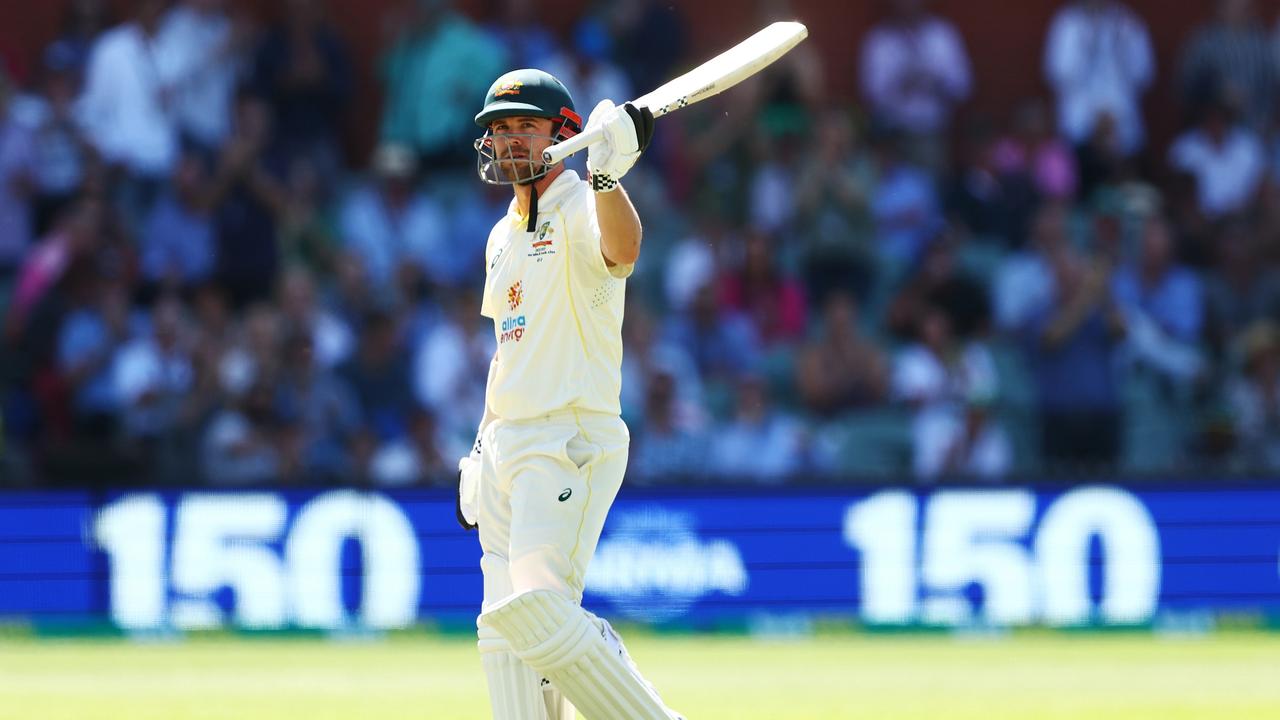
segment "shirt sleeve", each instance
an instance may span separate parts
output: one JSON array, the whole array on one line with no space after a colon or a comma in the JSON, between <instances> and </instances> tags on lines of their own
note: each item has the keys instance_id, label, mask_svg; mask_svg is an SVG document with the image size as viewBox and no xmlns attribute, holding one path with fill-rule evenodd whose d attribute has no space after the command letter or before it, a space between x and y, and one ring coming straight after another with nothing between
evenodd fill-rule
<instances>
[{"instance_id":1,"label":"shirt sleeve","mask_svg":"<svg viewBox=\"0 0 1280 720\"><path fill-rule=\"evenodd\" d=\"M602 235L593 201L587 200L577 212L581 216L585 217L585 230L575 229L574 237L582 237L587 240L582 249L589 259L593 272L609 276L618 279L624 279L630 276L634 270L634 263L609 266L604 256L602 246Z\"/></svg>"}]
</instances>

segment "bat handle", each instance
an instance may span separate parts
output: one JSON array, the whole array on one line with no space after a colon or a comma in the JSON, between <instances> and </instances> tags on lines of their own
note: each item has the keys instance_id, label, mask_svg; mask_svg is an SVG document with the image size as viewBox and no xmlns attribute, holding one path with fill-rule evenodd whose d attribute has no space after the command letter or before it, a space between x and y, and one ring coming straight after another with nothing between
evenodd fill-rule
<instances>
[{"instance_id":1,"label":"bat handle","mask_svg":"<svg viewBox=\"0 0 1280 720\"><path fill-rule=\"evenodd\" d=\"M603 130L599 126L578 134L560 143L554 144L543 151L543 161L550 166L559 163L568 157L584 149L590 145L602 141L603 137Z\"/></svg>"}]
</instances>

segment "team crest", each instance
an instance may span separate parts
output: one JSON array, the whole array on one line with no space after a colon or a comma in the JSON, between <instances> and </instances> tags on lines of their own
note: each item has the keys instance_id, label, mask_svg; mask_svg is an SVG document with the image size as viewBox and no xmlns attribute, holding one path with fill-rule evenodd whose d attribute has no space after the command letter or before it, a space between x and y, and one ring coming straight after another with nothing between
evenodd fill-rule
<instances>
[{"instance_id":1,"label":"team crest","mask_svg":"<svg viewBox=\"0 0 1280 720\"><path fill-rule=\"evenodd\" d=\"M551 221L546 221L541 226L536 234L536 238L531 244L532 251L528 254L528 257L535 258L540 262L542 257L546 255L550 255L555 254L553 236L555 231L551 226Z\"/></svg>"},{"instance_id":2,"label":"team crest","mask_svg":"<svg viewBox=\"0 0 1280 720\"><path fill-rule=\"evenodd\" d=\"M515 284L511 285L508 291L508 303L511 311L515 311L521 304L523 299L522 285L522 281L517 281Z\"/></svg>"},{"instance_id":3,"label":"team crest","mask_svg":"<svg viewBox=\"0 0 1280 720\"><path fill-rule=\"evenodd\" d=\"M517 80L501 84L495 92L495 97L501 97L511 95L520 95L523 84L522 81Z\"/></svg>"}]
</instances>

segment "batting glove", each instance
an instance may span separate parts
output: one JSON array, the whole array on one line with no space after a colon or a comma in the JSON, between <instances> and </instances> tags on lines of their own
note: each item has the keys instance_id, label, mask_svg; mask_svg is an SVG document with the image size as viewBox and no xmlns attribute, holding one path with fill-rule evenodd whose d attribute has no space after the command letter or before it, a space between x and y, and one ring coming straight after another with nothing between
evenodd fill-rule
<instances>
[{"instance_id":1,"label":"batting glove","mask_svg":"<svg viewBox=\"0 0 1280 720\"><path fill-rule=\"evenodd\" d=\"M475 530L478 526L476 505L481 473L481 439L478 434L469 455L460 459L458 463L459 473L459 480L456 510L457 519L462 528L466 530Z\"/></svg>"},{"instance_id":2,"label":"batting glove","mask_svg":"<svg viewBox=\"0 0 1280 720\"><path fill-rule=\"evenodd\" d=\"M603 129L603 140L590 146L588 151L587 166L595 192L608 192L616 189L618 182L631 168L652 139L654 124L653 115L647 107L638 107L628 102L619 107L607 99L601 101L591 113L584 132L599 127Z\"/></svg>"}]
</instances>

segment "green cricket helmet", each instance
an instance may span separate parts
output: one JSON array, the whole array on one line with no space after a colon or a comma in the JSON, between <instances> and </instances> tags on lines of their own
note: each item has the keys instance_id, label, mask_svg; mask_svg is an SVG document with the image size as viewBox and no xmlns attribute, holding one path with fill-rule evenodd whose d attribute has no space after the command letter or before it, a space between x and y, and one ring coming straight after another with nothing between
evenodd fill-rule
<instances>
[{"instance_id":1,"label":"green cricket helmet","mask_svg":"<svg viewBox=\"0 0 1280 720\"><path fill-rule=\"evenodd\" d=\"M521 69L505 73L493 83L486 94L484 106L475 117L476 124L487 132L473 143L478 154L477 165L478 173L483 181L493 184L526 184L543 176L552 168L539 158L496 157L489 125L499 119L525 116L555 119L552 131L553 144L581 132L582 119L575 111L572 97L566 87L552 75L537 69ZM516 172L516 165L528 162L527 171Z\"/></svg>"}]
</instances>

